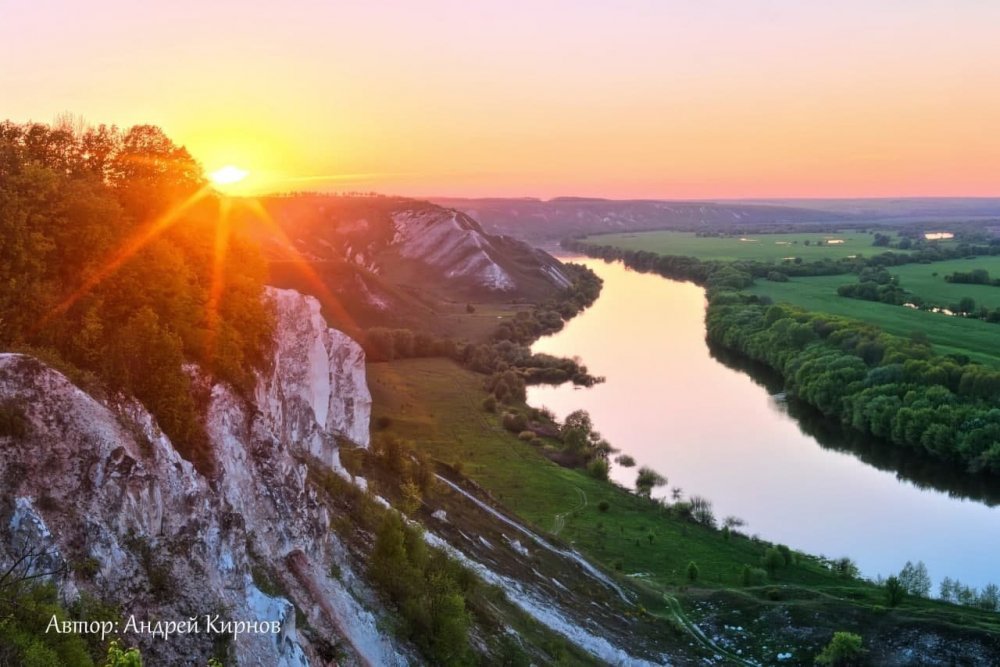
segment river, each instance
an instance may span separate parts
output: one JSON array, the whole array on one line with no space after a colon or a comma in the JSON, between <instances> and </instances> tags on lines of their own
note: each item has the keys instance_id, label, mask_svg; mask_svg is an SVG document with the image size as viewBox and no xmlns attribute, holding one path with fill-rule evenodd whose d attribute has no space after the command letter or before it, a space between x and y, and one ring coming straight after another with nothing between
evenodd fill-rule
<instances>
[{"instance_id":1,"label":"river","mask_svg":"<svg viewBox=\"0 0 1000 667\"><path fill-rule=\"evenodd\" d=\"M633 469L612 464L611 479L632 489L638 466L648 465L670 480L653 495L668 496L673 486L713 501L716 518L736 515L747 522L742 531L816 555L852 557L866 577L895 574L907 560L925 562L936 585L945 575L977 587L1000 580L1000 509L976 500L997 491L988 482L963 488L960 475L940 473L936 466L899 460L899 453L872 443L858 445L858 435L840 433L836 426L790 415L798 411L775 396L781 388L724 363L711 353L705 339L704 312L706 303L703 288L592 259L570 258L591 268L605 280L602 294L593 306L569 322L561 332L535 342L534 351L580 358L592 374L606 377L606 382L586 389L570 385L529 387L529 404L548 407L561 419L574 409L587 409L601 434L638 463Z\"/></svg>"}]
</instances>

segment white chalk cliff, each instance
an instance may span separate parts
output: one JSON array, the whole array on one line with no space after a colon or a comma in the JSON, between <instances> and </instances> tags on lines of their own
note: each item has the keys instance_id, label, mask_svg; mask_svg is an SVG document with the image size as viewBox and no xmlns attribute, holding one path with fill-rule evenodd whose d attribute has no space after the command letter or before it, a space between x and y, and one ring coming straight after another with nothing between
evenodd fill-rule
<instances>
[{"instance_id":1,"label":"white chalk cliff","mask_svg":"<svg viewBox=\"0 0 1000 667\"><path fill-rule=\"evenodd\" d=\"M292 291L269 289L266 296L274 306L277 322L273 365L259 376L253 397L241 397L223 383L211 386L206 427L219 471L216 479L206 479L182 458L143 407L134 402L99 401L72 384L66 377L30 356L0 353L0 401L13 401L22 406L30 426L26 439L0 438L0 561L23 549L47 549L46 564L93 562L97 570L82 576L78 567L57 584L68 601L85 590L98 590L136 615L136 621L171 621L212 613L224 619L280 622L278 635L244 633L232 639L239 665L319 665L318 650L297 626L292 603L277 595L268 595L254 583L253 563L271 565L278 584L305 614L318 635L343 638L350 662L390 665L408 661L376 625L374 614L357 600L373 598L351 571L325 510L306 481L306 459L338 472L338 438L367 447L371 399L365 378L364 353L355 341L325 325L317 300ZM164 641L147 637L134 637L154 664L185 664L201 655L207 661L212 642L189 634Z\"/></svg>"}]
</instances>

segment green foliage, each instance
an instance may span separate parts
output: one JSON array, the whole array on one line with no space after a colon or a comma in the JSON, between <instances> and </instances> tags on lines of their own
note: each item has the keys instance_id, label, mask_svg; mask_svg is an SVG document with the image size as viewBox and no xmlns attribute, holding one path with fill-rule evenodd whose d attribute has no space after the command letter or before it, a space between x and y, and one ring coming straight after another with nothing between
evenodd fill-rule
<instances>
[{"instance_id":1,"label":"green foliage","mask_svg":"<svg viewBox=\"0 0 1000 667\"><path fill-rule=\"evenodd\" d=\"M182 363L189 360L244 391L251 387L254 369L262 366L271 346L272 317L262 299L265 266L255 247L236 237L228 240L227 261L217 267L214 260L220 205L207 191L198 163L154 126L136 126L124 132L104 126L76 132L61 127L0 123L0 346L53 350L64 362L100 378L111 390L133 394L147 406L181 453L209 473L211 460ZM221 297L213 296L212 284L224 285Z\"/></svg>"},{"instance_id":2,"label":"green foliage","mask_svg":"<svg viewBox=\"0 0 1000 667\"><path fill-rule=\"evenodd\" d=\"M693 583L697 581L699 577L699 569L697 565L694 561L690 561L687 566L686 571L686 577L688 581Z\"/></svg>"},{"instance_id":3,"label":"green foliage","mask_svg":"<svg viewBox=\"0 0 1000 667\"><path fill-rule=\"evenodd\" d=\"M744 586L757 586L762 585L767 582L768 574L766 570L759 568L755 568L748 565L744 565L741 574L741 581Z\"/></svg>"},{"instance_id":4,"label":"green foliage","mask_svg":"<svg viewBox=\"0 0 1000 667\"><path fill-rule=\"evenodd\" d=\"M70 618L59 605L55 587L48 583L33 585L23 581L4 587L0 594L0 665L21 665L25 667L89 667L93 665L84 640L76 634L68 633L46 632L50 622L54 617L60 623Z\"/></svg>"},{"instance_id":5,"label":"green foliage","mask_svg":"<svg viewBox=\"0 0 1000 667\"><path fill-rule=\"evenodd\" d=\"M430 661L436 664L449 665L467 664L470 654L468 637L470 620L465 604L465 594L461 585L470 586L472 580L462 575L459 567L442 552L428 548L419 529L407 526L395 512L387 511L377 533L369 568L371 579L396 607L402 619L402 633L416 644Z\"/></svg>"},{"instance_id":6,"label":"green foliage","mask_svg":"<svg viewBox=\"0 0 1000 667\"><path fill-rule=\"evenodd\" d=\"M650 498L653 488L667 484L667 479L649 467L644 466L639 469L635 485L638 495Z\"/></svg>"},{"instance_id":7,"label":"green foliage","mask_svg":"<svg viewBox=\"0 0 1000 667\"><path fill-rule=\"evenodd\" d=\"M102 667L142 667L143 663L141 654L137 648L122 649L117 641L112 641L109 647L106 661L103 663Z\"/></svg>"},{"instance_id":8,"label":"green foliage","mask_svg":"<svg viewBox=\"0 0 1000 667\"><path fill-rule=\"evenodd\" d=\"M598 510L602 513L607 513L611 505L606 501L602 500L597 504Z\"/></svg>"},{"instance_id":9,"label":"green foliage","mask_svg":"<svg viewBox=\"0 0 1000 667\"><path fill-rule=\"evenodd\" d=\"M905 598L906 591L899 578L894 575L887 578L884 585L885 593L888 606L895 607Z\"/></svg>"},{"instance_id":10,"label":"green foliage","mask_svg":"<svg viewBox=\"0 0 1000 667\"><path fill-rule=\"evenodd\" d=\"M863 664L865 652L862 639L859 635L848 632L835 632L829 644L815 658L815 664L827 667L855 667Z\"/></svg>"},{"instance_id":11,"label":"green foliage","mask_svg":"<svg viewBox=\"0 0 1000 667\"><path fill-rule=\"evenodd\" d=\"M615 462L624 467L634 467L636 463L635 459L631 456L626 454L621 454L615 458Z\"/></svg>"},{"instance_id":12,"label":"green foliage","mask_svg":"<svg viewBox=\"0 0 1000 667\"><path fill-rule=\"evenodd\" d=\"M484 410L491 413L495 413L497 409L497 401L494 396L490 395L483 399L482 406Z\"/></svg>"},{"instance_id":13,"label":"green foliage","mask_svg":"<svg viewBox=\"0 0 1000 667\"><path fill-rule=\"evenodd\" d=\"M525 430L528 424L526 416L519 413L512 413L508 412L503 415L502 420L502 425L504 429L513 433L519 433Z\"/></svg>"},{"instance_id":14,"label":"green foliage","mask_svg":"<svg viewBox=\"0 0 1000 667\"><path fill-rule=\"evenodd\" d=\"M916 448L933 457L962 465L972 470L1000 471L1000 445L995 444L1000 433L1000 411L994 406L1000 395L1000 371L931 354L926 346L914 340L887 335L874 327L818 313L807 312L790 306L762 306L747 300L746 304L710 305L707 317L709 339L781 371L791 392L827 415L838 417L855 428L903 447ZM816 339L810 342L796 333L806 327Z\"/></svg>"},{"instance_id":15,"label":"green foliage","mask_svg":"<svg viewBox=\"0 0 1000 667\"><path fill-rule=\"evenodd\" d=\"M777 548L768 548L762 558L761 562L763 566L767 571L769 575L773 578L776 574L778 570L786 565L784 556L782 554Z\"/></svg>"},{"instance_id":16,"label":"green foliage","mask_svg":"<svg viewBox=\"0 0 1000 667\"><path fill-rule=\"evenodd\" d=\"M602 458L595 458L588 463L586 468L589 475L596 479L604 481L608 480L609 472L609 464L607 460Z\"/></svg>"}]
</instances>

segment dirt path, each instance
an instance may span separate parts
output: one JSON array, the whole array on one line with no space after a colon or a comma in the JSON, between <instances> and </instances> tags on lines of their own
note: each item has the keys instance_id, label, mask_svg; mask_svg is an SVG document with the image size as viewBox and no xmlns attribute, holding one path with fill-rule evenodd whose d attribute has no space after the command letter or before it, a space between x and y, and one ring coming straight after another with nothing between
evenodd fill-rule
<instances>
[{"instance_id":1,"label":"dirt path","mask_svg":"<svg viewBox=\"0 0 1000 667\"><path fill-rule=\"evenodd\" d=\"M579 503L569 510L555 515L554 524L552 533L558 536L565 526L566 518L574 513L579 512L588 506L588 500L584 491L578 487L574 487L579 497Z\"/></svg>"}]
</instances>

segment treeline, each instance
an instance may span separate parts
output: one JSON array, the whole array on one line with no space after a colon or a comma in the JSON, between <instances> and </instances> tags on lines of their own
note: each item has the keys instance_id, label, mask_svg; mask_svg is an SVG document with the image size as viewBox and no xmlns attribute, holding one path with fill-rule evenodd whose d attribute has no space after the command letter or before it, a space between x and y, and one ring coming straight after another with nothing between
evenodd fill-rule
<instances>
[{"instance_id":1,"label":"treeline","mask_svg":"<svg viewBox=\"0 0 1000 667\"><path fill-rule=\"evenodd\" d=\"M218 239L220 204L207 187L199 164L155 126L137 126L125 131L103 125L90 128L2 122L0 134L0 348L35 354L69 373L77 382L136 397L150 410L181 453L206 473L212 472L212 460L184 364L188 361L246 391L253 385L253 370L265 362L271 345L272 316L261 300L265 267L256 248L236 238ZM226 262L215 262L217 246L227 245Z\"/></svg>"},{"instance_id":2,"label":"treeline","mask_svg":"<svg viewBox=\"0 0 1000 667\"><path fill-rule=\"evenodd\" d=\"M707 311L707 328L709 340L772 367L782 375L790 393L831 417L836 417L852 427L904 447L917 448L938 459L961 465L970 471L1000 472L1000 408L995 407L1000 396L1000 370L934 354L925 342L888 335L876 327L822 313L809 312L787 305L765 305L754 297L729 292L714 295Z\"/></svg>"},{"instance_id":3,"label":"treeline","mask_svg":"<svg viewBox=\"0 0 1000 667\"><path fill-rule=\"evenodd\" d=\"M984 269L975 269L969 272L957 272L944 276L944 280L951 283L972 284L994 286L1000 286L1000 279L992 279L988 271Z\"/></svg>"},{"instance_id":4,"label":"treeline","mask_svg":"<svg viewBox=\"0 0 1000 667\"><path fill-rule=\"evenodd\" d=\"M602 281L594 272L580 265L568 264L563 268L573 281L572 285L530 310L518 311L515 315L500 322L487 343L461 342L407 329L373 328L366 331L361 341L368 359L375 362L410 358L443 357L449 358L478 373L489 375L486 388L503 402L524 401L526 384L559 384L569 381L587 387L600 380L588 374L587 368L573 359L533 353L530 347L539 337L561 331L566 321L594 302L600 293Z\"/></svg>"},{"instance_id":5,"label":"treeline","mask_svg":"<svg viewBox=\"0 0 1000 667\"><path fill-rule=\"evenodd\" d=\"M906 302L907 292L901 287L898 277L892 275L884 269L873 269L866 266L859 274L857 283L838 286L837 293L841 296L896 305L901 305Z\"/></svg>"},{"instance_id":6,"label":"treeline","mask_svg":"<svg viewBox=\"0 0 1000 667\"><path fill-rule=\"evenodd\" d=\"M1000 255L1000 243L981 244L961 243L951 246L936 244L914 244L915 250L908 252L884 252L870 256L827 258L807 263L800 258L784 260L779 263L756 260L723 261L719 260L701 260L694 257L675 255L664 255L644 250L628 250L614 246L591 244L579 239L566 239L561 242L562 247L592 257L613 261L621 261L628 267L638 271L656 273L665 277L690 281L710 287L709 277L715 277L719 270L727 268L749 276L750 280L759 279L782 280L789 277L826 276L861 272L865 268L877 269L914 263L928 263L975 256ZM727 285L739 289L747 285ZM770 277L772 273L783 274Z\"/></svg>"}]
</instances>

